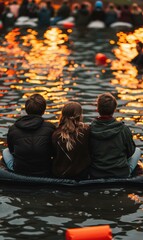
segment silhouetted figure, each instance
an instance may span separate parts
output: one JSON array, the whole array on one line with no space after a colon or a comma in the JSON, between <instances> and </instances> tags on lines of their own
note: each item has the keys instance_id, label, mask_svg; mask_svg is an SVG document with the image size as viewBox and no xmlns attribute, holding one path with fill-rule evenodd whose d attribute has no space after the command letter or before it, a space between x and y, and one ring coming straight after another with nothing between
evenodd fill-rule
<instances>
[{"instance_id":1,"label":"silhouetted figure","mask_svg":"<svg viewBox=\"0 0 143 240\"><path fill-rule=\"evenodd\" d=\"M39 8L38 15L38 27L41 28L46 28L50 26L50 12L47 8L47 3L45 2L41 2L39 6L40 10Z\"/></svg>"},{"instance_id":2,"label":"silhouetted figure","mask_svg":"<svg viewBox=\"0 0 143 240\"><path fill-rule=\"evenodd\" d=\"M68 1L64 0L66 1L63 1L63 3L60 8L59 8L57 12L57 16L61 18L61 19L65 19L69 17L70 15L70 8L68 4Z\"/></svg>"},{"instance_id":3,"label":"silhouetted figure","mask_svg":"<svg viewBox=\"0 0 143 240\"><path fill-rule=\"evenodd\" d=\"M100 1L96 1L94 8L90 16L90 21L97 21L95 20L103 21L104 23L105 19L105 12L103 8L103 3Z\"/></svg>"},{"instance_id":4,"label":"silhouetted figure","mask_svg":"<svg viewBox=\"0 0 143 240\"><path fill-rule=\"evenodd\" d=\"M28 16L28 9L27 11L28 0L23 0L20 7L19 12L19 16Z\"/></svg>"},{"instance_id":5,"label":"silhouetted figure","mask_svg":"<svg viewBox=\"0 0 143 240\"><path fill-rule=\"evenodd\" d=\"M3 22L4 28L12 28L13 27L15 22L15 18L13 14L13 12L12 14L9 8L9 6L7 6L3 14Z\"/></svg>"},{"instance_id":6,"label":"silhouetted figure","mask_svg":"<svg viewBox=\"0 0 143 240\"><path fill-rule=\"evenodd\" d=\"M64 0L60 8L58 9L56 17L51 21L51 25L56 25L57 22L65 19L69 17L71 12L70 8L68 4L68 1Z\"/></svg>"},{"instance_id":7,"label":"silhouetted figure","mask_svg":"<svg viewBox=\"0 0 143 240\"><path fill-rule=\"evenodd\" d=\"M131 11L130 9L131 13L131 23L132 23L134 27L141 27L143 24L143 17L141 8L139 7L137 3L133 3L131 7Z\"/></svg>"},{"instance_id":8,"label":"silhouetted figure","mask_svg":"<svg viewBox=\"0 0 143 240\"><path fill-rule=\"evenodd\" d=\"M125 4L126 5L123 5L120 18L120 21L124 22L131 23L131 15L129 6Z\"/></svg>"},{"instance_id":9,"label":"silhouetted figure","mask_svg":"<svg viewBox=\"0 0 143 240\"><path fill-rule=\"evenodd\" d=\"M37 12L38 8L37 5L34 0L28 0L27 8L28 14L28 15L30 18L34 18L37 17Z\"/></svg>"},{"instance_id":10,"label":"silhouetted figure","mask_svg":"<svg viewBox=\"0 0 143 240\"><path fill-rule=\"evenodd\" d=\"M118 18L115 6L113 3L109 3L108 8L107 6L106 11L105 22L106 26L110 26L111 24L116 22L118 19Z\"/></svg>"},{"instance_id":11,"label":"silhouetted figure","mask_svg":"<svg viewBox=\"0 0 143 240\"><path fill-rule=\"evenodd\" d=\"M121 16L122 6L118 4L117 6L116 4L116 11L118 19L120 19Z\"/></svg>"},{"instance_id":12,"label":"silhouetted figure","mask_svg":"<svg viewBox=\"0 0 143 240\"><path fill-rule=\"evenodd\" d=\"M10 11L14 16L15 19L17 19L19 15L19 10L20 6L17 1L13 1L9 6Z\"/></svg>"},{"instance_id":13,"label":"silhouetted figure","mask_svg":"<svg viewBox=\"0 0 143 240\"><path fill-rule=\"evenodd\" d=\"M138 53L136 57L132 59L131 63L132 63L138 67L139 69L143 69L143 43L141 42L137 42L136 48Z\"/></svg>"},{"instance_id":14,"label":"silhouetted figure","mask_svg":"<svg viewBox=\"0 0 143 240\"><path fill-rule=\"evenodd\" d=\"M80 8L75 15L75 23L76 27L80 29L80 30L83 29L88 25L89 21L89 17L90 15L88 10L86 4L82 3Z\"/></svg>"},{"instance_id":15,"label":"silhouetted figure","mask_svg":"<svg viewBox=\"0 0 143 240\"><path fill-rule=\"evenodd\" d=\"M143 16L141 8L137 5L139 4L133 3L131 7L131 11L130 9L131 15L131 23L132 23L134 27L139 27L143 25Z\"/></svg>"},{"instance_id":16,"label":"silhouetted figure","mask_svg":"<svg viewBox=\"0 0 143 240\"><path fill-rule=\"evenodd\" d=\"M54 17L55 12L54 8L51 3L51 1L47 1L47 9L48 9L50 13L50 17Z\"/></svg>"}]
</instances>

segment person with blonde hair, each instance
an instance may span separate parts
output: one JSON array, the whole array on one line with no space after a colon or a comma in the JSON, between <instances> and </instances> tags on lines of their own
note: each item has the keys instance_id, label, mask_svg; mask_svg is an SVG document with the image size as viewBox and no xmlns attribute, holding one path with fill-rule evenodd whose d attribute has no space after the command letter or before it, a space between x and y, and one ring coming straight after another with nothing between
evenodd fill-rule
<instances>
[{"instance_id":1,"label":"person with blonde hair","mask_svg":"<svg viewBox=\"0 0 143 240\"><path fill-rule=\"evenodd\" d=\"M59 124L56 130L53 134L52 139L55 155L53 159L52 170L53 168L53 173L55 177L64 178L70 178L74 179L87 177L86 176L86 171L90 163L89 153L88 148L89 126L83 123L82 120L82 109L81 105L77 102L70 102L66 104L65 105L62 110L59 122Z\"/></svg>"}]
</instances>

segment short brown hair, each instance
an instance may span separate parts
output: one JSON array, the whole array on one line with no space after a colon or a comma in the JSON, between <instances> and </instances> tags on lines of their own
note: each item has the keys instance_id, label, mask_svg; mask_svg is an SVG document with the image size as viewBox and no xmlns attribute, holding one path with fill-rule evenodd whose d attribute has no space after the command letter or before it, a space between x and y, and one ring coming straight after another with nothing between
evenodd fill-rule
<instances>
[{"instance_id":1,"label":"short brown hair","mask_svg":"<svg viewBox=\"0 0 143 240\"><path fill-rule=\"evenodd\" d=\"M97 105L98 111L101 116L108 115L113 115L114 112L117 106L117 102L115 98L112 94L107 92L108 93L104 93L100 95L99 96L97 101Z\"/></svg>"},{"instance_id":2,"label":"short brown hair","mask_svg":"<svg viewBox=\"0 0 143 240\"><path fill-rule=\"evenodd\" d=\"M46 101L42 95L38 94L34 94L30 96L27 100L25 104L25 111L28 113L26 114L42 115L44 114L46 107Z\"/></svg>"}]
</instances>

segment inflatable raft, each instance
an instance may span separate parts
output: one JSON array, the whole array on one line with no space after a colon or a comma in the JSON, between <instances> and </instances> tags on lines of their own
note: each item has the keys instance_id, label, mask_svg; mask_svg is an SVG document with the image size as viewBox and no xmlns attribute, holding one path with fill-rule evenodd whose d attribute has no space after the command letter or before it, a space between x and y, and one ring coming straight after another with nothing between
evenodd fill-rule
<instances>
[{"instance_id":1,"label":"inflatable raft","mask_svg":"<svg viewBox=\"0 0 143 240\"><path fill-rule=\"evenodd\" d=\"M117 187L118 186L127 186L125 187L134 186L139 186L137 187L143 186L143 174L139 176L131 177L127 178L123 178L117 179L118 178L98 179L82 180L76 181L78 180L62 179L53 178L43 177L35 177L19 175L9 171L3 168L0 168L0 183L8 184L9 187L11 183L12 184L20 185L18 184L25 185L31 185L40 186L38 185L47 186L62 186L73 187L98 186L102 187L113 186Z\"/></svg>"},{"instance_id":2,"label":"inflatable raft","mask_svg":"<svg viewBox=\"0 0 143 240\"><path fill-rule=\"evenodd\" d=\"M38 27L38 18L31 18L23 16L22 16L16 19L15 26L18 27ZM63 20L58 21L56 25L60 27L66 28L71 28L75 27L74 17L72 16L69 17ZM104 22L96 20L97 21L93 21L88 24L87 28L92 29L101 29L106 28L106 26ZM131 28L134 26L130 23L122 22L118 21L110 25L111 28L115 28L122 27Z\"/></svg>"}]
</instances>

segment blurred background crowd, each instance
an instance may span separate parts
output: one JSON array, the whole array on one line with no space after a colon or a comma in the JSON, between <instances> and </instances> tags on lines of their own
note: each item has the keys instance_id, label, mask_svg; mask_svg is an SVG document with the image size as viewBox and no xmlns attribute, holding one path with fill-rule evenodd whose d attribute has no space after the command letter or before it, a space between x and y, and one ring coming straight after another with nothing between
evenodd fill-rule
<instances>
[{"instance_id":1,"label":"blurred background crowd","mask_svg":"<svg viewBox=\"0 0 143 240\"><path fill-rule=\"evenodd\" d=\"M96 1L93 3L87 1L73 2L65 0L57 5L53 2L49 0L37 1L33 0L11 1L0 0L0 20L4 27L13 26L15 22L18 18L22 16L26 16L30 18L38 18L38 27L46 27L56 25L58 21L60 21L72 16L74 18L74 22L77 27L82 26L84 27L93 21L100 21L104 22L107 27L113 23L118 21L130 23L135 27L139 27L143 25L143 7L136 2L132 2L124 4L118 4L111 1L109 2Z\"/></svg>"}]
</instances>

